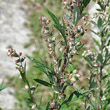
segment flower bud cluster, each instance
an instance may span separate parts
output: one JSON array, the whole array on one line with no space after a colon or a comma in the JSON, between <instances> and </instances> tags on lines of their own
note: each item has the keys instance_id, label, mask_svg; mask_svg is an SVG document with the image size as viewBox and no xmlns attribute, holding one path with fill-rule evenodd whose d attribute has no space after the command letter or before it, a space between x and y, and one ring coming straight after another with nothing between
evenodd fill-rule
<instances>
[{"instance_id":1,"label":"flower bud cluster","mask_svg":"<svg viewBox=\"0 0 110 110\"><path fill-rule=\"evenodd\" d=\"M70 11L73 11L74 7L74 4L76 4L76 1L74 0L62 0L63 6L64 4L64 9L66 9Z\"/></svg>"},{"instance_id":2,"label":"flower bud cluster","mask_svg":"<svg viewBox=\"0 0 110 110\"><path fill-rule=\"evenodd\" d=\"M78 25L80 26L77 26L71 29L70 34L71 35L68 39L68 41L69 51L68 56L71 63L74 59L73 60L73 55L78 55L78 52L75 48L75 46L79 46L82 44L80 43L82 42L78 41L79 42L75 41L75 39L84 34L84 30L82 26Z\"/></svg>"},{"instance_id":3,"label":"flower bud cluster","mask_svg":"<svg viewBox=\"0 0 110 110\"><path fill-rule=\"evenodd\" d=\"M48 20L47 17L43 16L45 17L40 17L40 24L49 24L50 22L49 18Z\"/></svg>"},{"instance_id":4,"label":"flower bud cluster","mask_svg":"<svg viewBox=\"0 0 110 110\"><path fill-rule=\"evenodd\" d=\"M89 49L88 51L84 51L82 55L84 57L88 57L90 60L92 65L90 66L97 67L98 67L100 63L98 65L97 59L97 55L91 51Z\"/></svg>"},{"instance_id":5,"label":"flower bud cluster","mask_svg":"<svg viewBox=\"0 0 110 110\"><path fill-rule=\"evenodd\" d=\"M72 28L70 32L71 36L74 32L75 37L80 37L78 36L84 35L84 30L82 26L80 25L77 26Z\"/></svg>"},{"instance_id":6,"label":"flower bud cluster","mask_svg":"<svg viewBox=\"0 0 110 110\"><path fill-rule=\"evenodd\" d=\"M93 52L89 50L85 51L84 51L82 55L83 57L87 57L88 56L93 55Z\"/></svg>"},{"instance_id":7,"label":"flower bud cluster","mask_svg":"<svg viewBox=\"0 0 110 110\"><path fill-rule=\"evenodd\" d=\"M91 51L89 49L88 51L84 51L82 55L83 57L87 57L92 61L95 63L97 58L97 55Z\"/></svg>"},{"instance_id":8,"label":"flower bud cluster","mask_svg":"<svg viewBox=\"0 0 110 110\"><path fill-rule=\"evenodd\" d=\"M18 53L20 54L16 53L16 52L12 47L10 50L9 48L7 55L8 53L8 56L14 57L18 57L22 55L22 53Z\"/></svg>"},{"instance_id":9,"label":"flower bud cluster","mask_svg":"<svg viewBox=\"0 0 110 110\"><path fill-rule=\"evenodd\" d=\"M79 80L80 76L81 78L80 73L79 75L77 70L74 70L73 73L69 74L66 74L66 80L68 81L69 80L70 81L70 85L73 86L76 81Z\"/></svg>"},{"instance_id":10,"label":"flower bud cluster","mask_svg":"<svg viewBox=\"0 0 110 110\"><path fill-rule=\"evenodd\" d=\"M53 103L50 103L50 106L52 110L56 110L56 106L55 108L57 101L55 99L51 102Z\"/></svg>"},{"instance_id":11,"label":"flower bud cluster","mask_svg":"<svg viewBox=\"0 0 110 110\"><path fill-rule=\"evenodd\" d=\"M54 69L57 74L59 72L58 65L57 57L55 53L55 47L56 43L55 45L56 38L57 37L53 36L54 32L54 30L50 30L48 24L50 23L50 19L49 21L46 17L42 17L40 18L41 22L40 20L41 24L43 24L43 31L42 31L45 36L46 36L45 41L47 42L47 46L49 54L53 57Z\"/></svg>"},{"instance_id":12,"label":"flower bud cluster","mask_svg":"<svg viewBox=\"0 0 110 110\"><path fill-rule=\"evenodd\" d=\"M54 32L50 32L49 26L48 26L51 21L48 19L46 18L48 17L40 17L40 24L44 25L43 26L42 32L45 36L53 33Z\"/></svg>"},{"instance_id":13,"label":"flower bud cluster","mask_svg":"<svg viewBox=\"0 0 110 110\"><path fill-rule=\"evenodd\" d=\"M110 1L108 0L96 0L96 2L104 5L105 6L110 6Z\"/></svg>"},{"instance_id":14,"label":"flower bud cluster","mask_svg":"<svg viewBox=\"0 0 110 110\"><path fill-rule=\"evenodd\" d=\"M18 53L12 48L8 50L8 56L14 57L18 59L15 60L16 68L16 69L20 69L20 71L24 71L24 68L22 64L25 60L25 57L21 55L23 54L21 53L22 52Z\"/></svg>"},{"instance_id":15,"label":"flower bud cluster","mask_svg":"<svg viewBox=\"0 0 110 110\"><path fill-rule=\"evenodd\" d=\"M31 109L34 110L36 107L36 105L32 105Z\"/></svg>"},{"instance_id":16,"label":"flower bud cluster","mask_svg":"<svg viewBox=\"0 0 110 110\"><path fill-rule=\"evenodd\" d=\"M76 51L75 48L75 44L76 46L74 38L70 37L68 40L69 51L68 56L70 62L71 62L75 59L73 59L73 55L77 55L78 53L77 49Z\"/></svg>"},{"instance_id":17,"label":"flower bud cluster","mask_svg":"<svg viewBox=\"0 0 110 110\"><path fill-rule=\"evenodd\" d=\"M64 99L66 98L66 94L62 93L60 93L58 98L59 100Z\"/></svg>"}]
</instances>

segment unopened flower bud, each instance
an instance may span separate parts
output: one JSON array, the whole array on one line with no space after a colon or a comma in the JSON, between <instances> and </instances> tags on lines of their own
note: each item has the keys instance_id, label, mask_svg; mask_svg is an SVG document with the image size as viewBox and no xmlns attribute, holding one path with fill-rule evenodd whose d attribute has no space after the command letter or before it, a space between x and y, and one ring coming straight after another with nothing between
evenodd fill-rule
<instances>
[{"instance_id":1,"label":"unopened flower bud","mask_svg":"<svg viewBox=\"0 0 110 110\"><path fill-rule=\"evenodd\" d=\"M19 55L21 56L22 54L20 51Z\"/></svg>"},{"instance_id":2,"label":"unopened flower bud","mask_svg":"<svg viewBox=\"0 0 110 110\"><path fill-rule=\"evenodd\" d=\"M32 105L32 108L30 109L34 110L36 107L36 105Z\"/></svg>"},{"instance_id":3,"label":"unopened flower bud","mask_svg":"<svg viewBox=\"0 0 110 110\"><path fill-rule=\"evenodd\" d=\"M29 90L29 89L28 85L25 85L25 89L28 90Z\"/></svg>"},{"instance_id":4,"label":"unopened flower bud","mask_svg":"<svg viewBox=\"0 0 110 110\"><path fill-rule=\"evenodd\" d=\"M60 101L62 98L61 96L58 97Z\"/></svg>"},{"instance_id":5,"label":"unopened flower bud","mask_svg":"<svg viewBox=\"0 0 110 110\"><path fill-rule=\"evenodd\" d=\"M48 24L52 21L48 20L47 19L46 24Z\"/></svg>"},{"instance_id":6,"label":"unopened flower bud","mask_svg":"<svg viewBox=\"0 0 110 110\"><path fill-rule=\"evenodd\" d=\"M20 74L19 79L22 79L21 75Z\"/></svg>"},{"instance_id":7,"label":"unopened flower bud","mask_svg":"<svg viewBox=\"0 0 110 110\"><path fill-rule=\"evenodd\" d=\"M56 90L54 92L57 94L60 92Z\"/></svg>"},{"instance_id":8,"label":"unopened flower bud","mask_svg":"<svg viewBox=\"0 0 110 110\"><path fill-rule=\"evenodd\" d=\"M78 42L77 45L81 45L81 42Z\"/></svg>"},{"instance_id":9,"label":"unopened flower bud","mask_svg":"<svg viewBox=\"0 0 110 110\"><path fill-rule=\"evenodd\" d=\"M78 55L78 51L76 50L74 50L74 54L77 55Z\"/></svg>"},{"instance_id":10,"label":"unopened flower bud","mask_svg":"<svg viewBox=\"0 0 110 110\"><path fill-rule=\"evenodd\" d=\"M56 37L54 37L53 36L52 41L55 41L56 39Z\"/></svg>"},{"instance_id":11,"label":"unopened flower bud","mask_svg":"<svg viewBox=\"0 0 110 110\"><path fill-rule=\"evenodd\" d=\"M70 79L72 83L73 83L77 80L73 77Z\"/></svg>"},{"instance_id":12,"label":"unopened flower bud","mask_svg":"<svg viewBox=\"0 0 110 110\"><path fill-rule=\"evenodd\" d=\"M73 73L74 74L78 72L77 70L74 70Z\"/></svg>"},{"instance_id":13,"label":"unopened flower bud","mask_svg":"<svg viewBox=\"0 0 110 110\"><path fill-rule=\"evenodd\" d=\"M22 57L20 60L22 63L25 59L25 57Z\"/></svg>"},{"instance_id":14,"label":"unopened flower bud","mask_svg":"<svg viewBox=\"0 0 110 110\"><path fill-rule=\"evenodd\" d=\"M18 59L16 60L15 61L16 64L20 62L20 59Z\"/></svg>"},{"instance_id":15,"label":"unopened flower bud","mask_svg":"<svg viewBox=\"0 0 110 110\"><path fill-rule=\"evenodd\" d=\"M69 75L71 74L66 74L66 77L69 78Z\"/></svg>"},{"instance_id":16,"label":"unopened flower bud","mask_svg":"<svg viewBox=\"0 0 110 110\"><path fill-rule=\"evenodd\" d=\"M18 70L18 67L15 68Z\"/></svg>"},{"instance_id":17,"label":"unopened flower bud","mask_svg":"<svg viewBox=\"0 0 110 110\"><path fill-rule=\"evenodd\" d=\"M59 52L60 50L62 53L63 48L59 48Z\"/></svg>"},{"instance_id":18,"label":"unopened flower bud","mask_svg":"<svg viewBox=\"0 0 110 110\"><path fill-rule=\"evenodd\" d=\"M54 105L56 104L52 103L50 105L51 108L54 108Z\"/></svg>"},{"instance_id":19,"label":"unopened flower bud","mask_svg":"<svg viewBox=\"0 0 110 110\"><path fill-rule=\"evenodd\" d=\"M75 74L76 77L79 78L80 78L80 75L79 74Z\"/></svg>"},{"instance_id":20,"label":"unopened flower bud","mask_svg":"<svg viewBox=\"0 0 110 110\"><path fill-rule=\"evenodd\" d=\"M61 79L61 82L64 83L66 81L63 79Z\"/></svg>"}]
</instances>

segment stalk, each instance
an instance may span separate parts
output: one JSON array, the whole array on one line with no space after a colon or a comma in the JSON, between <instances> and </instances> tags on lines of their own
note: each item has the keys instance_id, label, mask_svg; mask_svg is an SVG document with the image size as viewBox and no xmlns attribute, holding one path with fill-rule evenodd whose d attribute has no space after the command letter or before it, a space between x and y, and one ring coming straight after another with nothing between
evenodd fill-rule
<instances>
[{"instance_id":1,"label":"stalk","mask_svg":"<svg viewBox=\"0 0 110 110\"><path fill-rule=\"evenodd\" d=\"M102 79L103 73L102 75L103 65L103 61L100 66L99 73L99 101L98 110L101 110L102 108L101 100L102 98ZM104 37L104 31L103 29L101 40L101 55L103 55L104 43L102 37Z\"/></svg>"}]
</instances>

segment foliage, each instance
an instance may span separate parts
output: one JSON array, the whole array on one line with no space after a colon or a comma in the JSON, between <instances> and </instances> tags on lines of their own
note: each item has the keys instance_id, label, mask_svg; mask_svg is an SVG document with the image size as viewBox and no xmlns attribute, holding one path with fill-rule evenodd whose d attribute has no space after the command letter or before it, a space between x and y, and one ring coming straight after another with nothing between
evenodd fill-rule
<instances>
[{"instance_id":1,"label":"foliage","mask_svg":"<svg viewBox=\"0 0 110 110\"><path fill-rule=\"evenodd\" d=\"M37 83L36 86L32 86L31 87L30 82L28 78L27 79L25 58L23 57L21 53L18 54L15 50L11 49L9 51L9 56L17 58L16 63L17 68L20 73L21 76L28 94L27 102L28 102L31 109L44 110L44 109L49 110L61 110L59 109L65 110L65 108L67 108L71 110L78 110L82 109L87 110L109 110L110 102L110 97L109 99L110 91L110 85L109 87L110 79L109 75L110 55L110 31L109 33L110 27L110 16L109 11L110 11L109 7L110 1L106 1L94 0L100 7L100 9L97 9L96 17L98 17L98 19L94 21L95 20L90 20L85 21L85 17L89 16L88 14L83 12L85 8L86 8L90 1L91 0L72 0L62 0L63 3L65 11L63 16L62 16L60 20L57 16L47 9L46 9L51 19L51 20L44 16L40 17L40 24L43 25L42 28L42 35L46 42L47 43L48 53L51 57L52 58L48 64L44 61L41 59L39 60L32 57L26 56L34 63L34 67L38 69L44 74L47 76L47 80L46 80L42 78L36 78L36 76L33 80ZM86 29L82 26L78 24L80 20L80 19L84 19L85 22L90 22L96 27L98 32L94 31L94 29L90 29L99 39L98 41L97 38L93 38L93 40L96 45L98 49L98 51L95 47L93 51L87 50L89 51L84 51L82 55L87 62L87 70L88 68L90 74L88 78L88 80L87 89L81 86L78 89L74 88L75 85L80 81L81 77L79 71L74 65L74 58L79 55L79 53L84 45L81 41L81 39L84 35L86 33ZM42 99L44 99L44 97L41 98L40 102L39 104L36 97L35 99L35 90L37 90L37 84L40 84L40 86L45 86L52 90L53 95L50 96L52 96L50 100L47 100L47 104L44 106L42 106ZM73 90L72 91L69 96L66 92L67 91L69 87ZM78 100L81 104L75 104ZM60 37L56 37L55 31L59 36ZM51 21L53 26L51 28ZM73 106L71 104L72 102Z\"/></svg>"}]
</instances>

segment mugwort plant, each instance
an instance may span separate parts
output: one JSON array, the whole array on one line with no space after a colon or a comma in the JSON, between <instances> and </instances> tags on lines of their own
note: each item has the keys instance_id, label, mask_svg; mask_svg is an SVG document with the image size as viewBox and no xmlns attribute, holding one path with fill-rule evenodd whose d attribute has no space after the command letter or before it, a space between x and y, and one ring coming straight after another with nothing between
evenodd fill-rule
<instances>
[{"instance_id":1,"label":"mugwort plant","mask_svg":"<svg viewBox=\"0 0 110 110\"><path fill-rule=\"evenodd\" d=\"M84 10L90 2L91 0L61 0L64 8L63 16L59 19L50 11L47 8L47 12L52 20L44 16L40 17L40 22L42 26L42 34L47 44L48 52L52 59L48 66L41 58L40 62L32 57L27 56L35 65L35 67L42 71L48 78L48 81L43 80L38 78L34 79L37 83L50 88L54 91L51 100L47 101L47 106L43 107L37 104L37 98L35 98L33 93L36 88L35 85L31 87L28 80L26 76L26 68L25 57L22 57L21 53L17 54L15 50L10 49L8 53L11 57L17 57L16 64L16 69L18 69L23 80L26 85L28 92L30 98L28 99L32 105L31 109L35 109L42 110L42 109L49 110L61 110L59 109L66 110L110 110L110 67L109 69L110 63L110 0L93 0L95 2L99 5L100 8L96 10L92 19L86 19L89 18L89 14L84 11ZM82 87L74 88L80 80L82 76L79 71L74 65L75 61L75 56L78 56L84 45L81 40L84 35L88 30L85 25L89 23L95 26L96 31L94 28L88 29L94 34L93 39L95 46L97 47L83 52L82 56L87 62L86 66L89 73L87 80L85 80L87 83L87 88ZM66 92L69 87L73 90L69 96ZM84 25L80 25L79 23L82 18L84 22ZM79 108L77 104L71 105L76 102L79 102Z\"/></svg>"}]
</instances>

